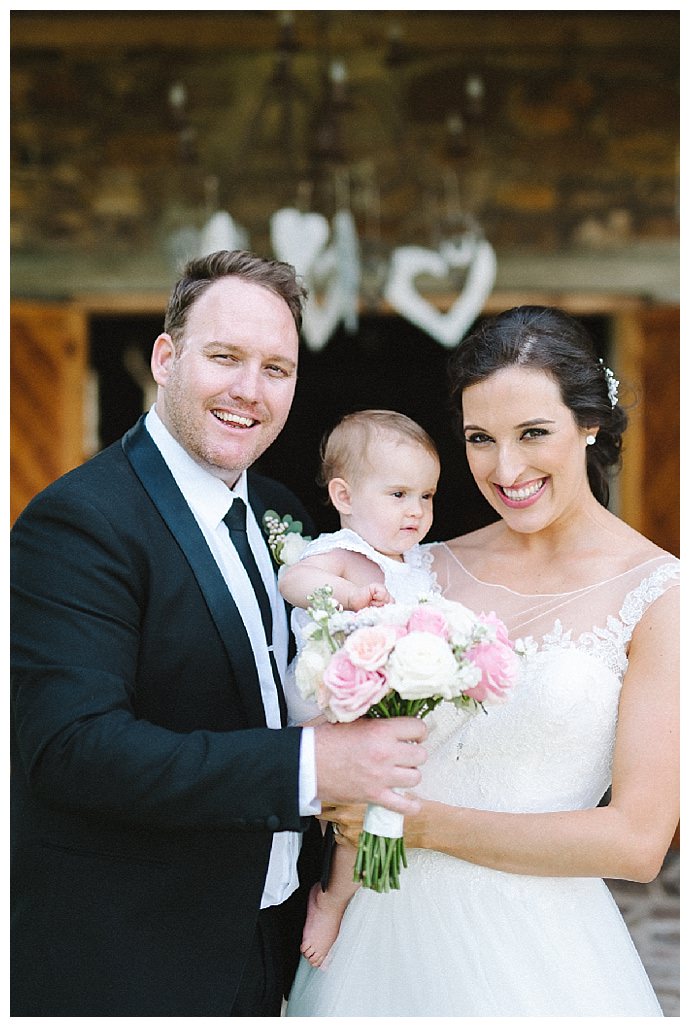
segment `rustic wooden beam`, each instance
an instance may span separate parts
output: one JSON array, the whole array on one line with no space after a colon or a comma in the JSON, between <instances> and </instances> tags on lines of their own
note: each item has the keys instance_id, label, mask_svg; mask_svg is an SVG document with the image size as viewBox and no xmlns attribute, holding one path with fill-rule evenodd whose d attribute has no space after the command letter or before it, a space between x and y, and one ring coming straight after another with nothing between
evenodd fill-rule
<instances>
[{"instance_id":1,"label":"rustic wooden beam","mask_svg":"<svg viewBox=\"0 0 690 1027\"><path fill-rule=\"evenodd\" d=\"M633 314L646 305L639 297L625 294L540 290L497 290L490 295L484 307L484 314L494 314L518 305L532 305L555 306L566 310L575 316L602 316L626 313ZM120 290L112 293L77 293L70 299L74 306L88 315L138 315L163 313L167 305L168 293L157 291ZM424 297L442 312L447 311L458 296L440 293L427 293ZM397 311L382 299L374 308L366 308L366 312L383 316L397 316Z\"/></svg>"},{"instance_id":2,"label":"rustic wooden beam","mask_svg":"<svg viewBox=\"0 0 690 1027\"><path fill-rule=\"evenodd\" d=\"M322 50L328 45L341 54L364 48L386 47L392 26L399 30L401 44L415 57L446 52L477 53L489 48L518 54L523 49L546 51L581 49L641 50L677 48L679 44L679 11L509 11L438 12L323 12L301 11L293 12L295 41L302 50ZM10 43L12 49L81 50L166 48L187 50L222 49L239 51L274 50L279 38L279 12L236 12L222 11L180 12L12 11L10 19Z\"/></svg>"}]
</instances>

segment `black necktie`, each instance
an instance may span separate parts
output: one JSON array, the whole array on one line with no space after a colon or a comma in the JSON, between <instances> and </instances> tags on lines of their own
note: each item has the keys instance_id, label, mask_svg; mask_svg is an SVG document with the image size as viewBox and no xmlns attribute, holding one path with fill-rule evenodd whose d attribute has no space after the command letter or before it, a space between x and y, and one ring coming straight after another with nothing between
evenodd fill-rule
<instances>
[{"instance_id":1,"label":"black necktie","mask_svg":"<svg viewBox=\"0 0 690 1027\"><path fill-rule=\"evenodd\" d=\"M278 694L282 725L287 724L287 712L284 694L273 650L273 635L271 606L264 582L258 567L248 539L246 525L246 506L241 498L236 497L224 519L230 533L231 538L250 580L258 602L268 647L271 666Z\"/></svg>"}]
</instances>

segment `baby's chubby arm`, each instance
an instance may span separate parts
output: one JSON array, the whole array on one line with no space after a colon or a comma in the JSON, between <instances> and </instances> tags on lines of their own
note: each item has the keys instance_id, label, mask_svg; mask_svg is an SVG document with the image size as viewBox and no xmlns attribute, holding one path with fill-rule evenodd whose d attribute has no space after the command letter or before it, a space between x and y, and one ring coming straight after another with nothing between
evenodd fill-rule
<instances>
[{"instance_id":1,"label":"baby's chubby arm","mask_svg":"<svg viewBox=\"0 0 690 1027\"><path fill-rule=\"evenodd\" d=\"M279 586L282 596L293 606L304 608L308 607L308 597L318 588L328 584L333 590L333 598L345 609L356 611L368 606L382 606L393 601L384 584L383 573L379 567L362 554L340 549L335 549L330 552L304 558L297 563L282 569L279 581Z\"/></svg>"}]
</instances>

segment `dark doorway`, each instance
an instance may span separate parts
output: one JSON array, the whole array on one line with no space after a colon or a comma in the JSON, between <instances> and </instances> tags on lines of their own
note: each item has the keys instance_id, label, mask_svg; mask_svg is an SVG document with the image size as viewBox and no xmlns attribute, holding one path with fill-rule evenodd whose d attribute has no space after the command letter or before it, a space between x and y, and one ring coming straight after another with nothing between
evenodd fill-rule
<instances>
[{"instance_id":1,"label":"dark doorway","mask_svg":"<svg viewBox=\"0 0 690 1027\"><path fill-rule=\"evenodd\" d=\"M104 448L120 438L134 423L148 405L144 381L154 382L150 373L150 362L153 343L163 328L163 313L159 315L123 315L93 316L90 323L90 363L98 378L98 435L100 448Z\"/></svg>"},{"instance_id":2,"label":"dark doorway","mask_svg":"<svg viewBox=\"0 0 690 1027\"><path fill-rule=\"evenodd\" d=\"M405 320L397 317L363 316L356 336L339 330L321 352L315 353L302 346L296 399L286 429L256 466L265 473L286 482L304 501L321 530L335 530L339 525L334 511L325 505L322 491L316 485L321 437L346 413L372 407L394 409L411 417L426 429L439 448L442 470L435 507L435 519L428 540L444 539L487 523L496 518L469 476L463 447L454 432L447 394L446 369L449 351Z\"/></svg>"}]
</instances>

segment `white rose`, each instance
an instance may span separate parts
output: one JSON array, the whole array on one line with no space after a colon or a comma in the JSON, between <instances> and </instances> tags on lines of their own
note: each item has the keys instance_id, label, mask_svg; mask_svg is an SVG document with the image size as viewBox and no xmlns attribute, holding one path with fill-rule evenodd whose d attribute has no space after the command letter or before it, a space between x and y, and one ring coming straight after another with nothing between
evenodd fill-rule
<instances>
[{"instance_id":1,"label":"white rose","mask_svg":"<svg viewBox=\"0 0 690 1027\"><path fill-rule=\"evenodd\" d=\"M406 605L397 603L389 603L382 607L370 607L362 609L357 615L357 622L359 626L364 623L375 624L382 624L402 627L406 624L410 614L410 607Z\"/></svg>"},{"instance_id":2,"label":"white rose","mask_svg":"<svg viewBox=\"0 0 690 1027\"><path fill-rule=\"evenodd\" d=\"M446 699L454 698L461 689L459 666L447 642L439 636L426 632L413 631L399 639L391 655L388 666L391 686L405 699L419 699L439 695Z\"/></svg>"},{"instance_id":3,"label":"white rose","mask_svg":"<svg viewBox=\"0 0 690 1027\"><path fill-rule=\"evenodd\" d=\"M466 645L477 624L477 619L474 613L460 603L443 599L441 607L450 627L451 639L456 645Z\"/></svg>"},{"instance_id":4,"label":"white rose","mask_svg":"<svg viewBox=\"0 0 690 1027\"><path fill-rule=\"evenodd\" d=\"M282 563L289 566L297 562L308 543L301 535L295 532L289 532L286 536L280 550L280 558Z\"/></svg>"},{"instance_id":5,"label":"white rose","mask_svg":"<svg viewBox=\"0 0 690 1027\"><path fill-rule=\"evenodd\" d=\"M330 652L326 647L322 648L316 645L311 645L302 650L296 659L295 672L295 679L302 698L306 700L317 699L320 693L324 672L331 656Z\"/></svg>"}]
</instances>

